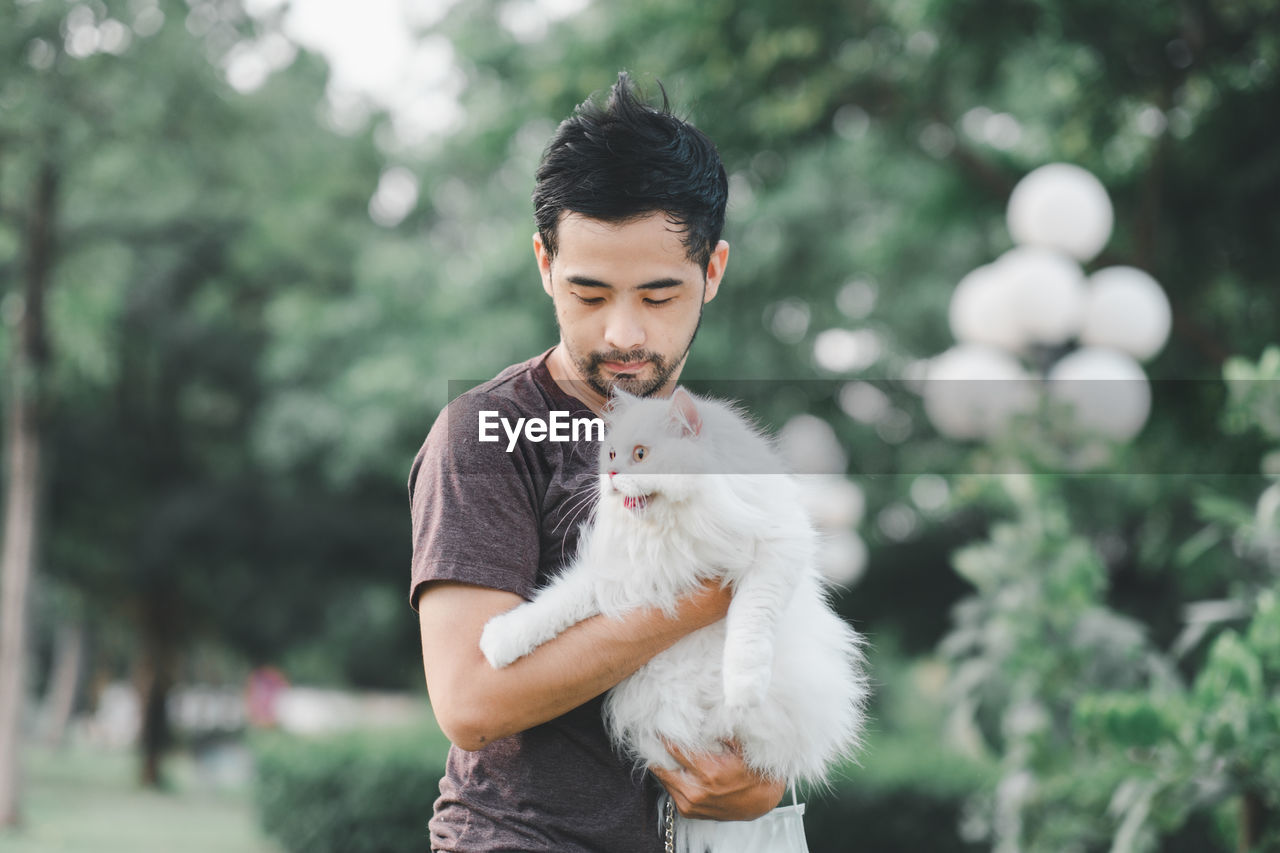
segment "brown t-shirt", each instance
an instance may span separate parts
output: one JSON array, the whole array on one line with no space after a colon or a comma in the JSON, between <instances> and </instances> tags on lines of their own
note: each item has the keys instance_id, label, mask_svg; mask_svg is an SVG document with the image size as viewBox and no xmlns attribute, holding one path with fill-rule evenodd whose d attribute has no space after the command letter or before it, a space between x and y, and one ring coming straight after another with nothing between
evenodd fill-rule
<instances>
[{"instance_id":1,"label":"brown t-shirt","mask_svg":"<svg viewBox=\"0 0 1280 853\"><path fill-rule=\"evenodd\" d=\"M509 591L527 598L575 554L579 525L590 518L583 501L596 487L597 441L536 441L521 438L508 453L508 436L500 425L487 430L499 440L479 441L481 412L492 412L486 423L534 417L549 420L553 411L568 412L567 418L593 418L591 411L551 380L545 354L512 367L454 400L437 419L414 462L409 479L413 526L411 601L415 602L423 585L438 580L456 581ZM657 820L657 784L611 748L601 717L600 697L554 720L470 753L452 747L429 829L433 851L539 851L607 853L656 852L662 849Z\"/></svg>"}]
</instances>

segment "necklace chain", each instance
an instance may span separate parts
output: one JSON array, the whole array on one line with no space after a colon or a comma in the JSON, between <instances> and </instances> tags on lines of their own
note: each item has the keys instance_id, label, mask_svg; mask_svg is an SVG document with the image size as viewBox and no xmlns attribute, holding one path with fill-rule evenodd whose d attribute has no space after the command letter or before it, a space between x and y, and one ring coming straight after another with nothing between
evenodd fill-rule
<instances>
[{"instance_id":1,"label":"necklace chain","mask_svg":"<svg viewBox=\"0 0 1280 853\"><path fill-rule=\"evenodd\" d=\"M668 794L665 804L665 853L675 853L674 836L674 816L675 810L673 800Z\"/></svg>"}]
</instances>

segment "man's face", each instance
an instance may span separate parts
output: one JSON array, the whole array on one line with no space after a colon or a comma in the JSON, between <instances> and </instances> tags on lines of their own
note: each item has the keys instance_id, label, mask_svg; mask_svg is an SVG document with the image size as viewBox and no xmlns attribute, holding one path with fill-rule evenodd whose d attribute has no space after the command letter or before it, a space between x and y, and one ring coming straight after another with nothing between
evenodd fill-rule
<instances>
[{"instance_id":1,"label":"man's face","mask_svg":"<svg viewBox=\"0 0 1280 853\"><path fill-rule=\"evenodd\" d=\"M533 240L545 291L552 297L561 334L561 349L575 377L604 402L614 386L638 396L670 393L682 369L701 317L702 305L715 296L728 259L728 244L721 240L705 271L689 258L678 227L659 212L622 224L607 223L570 213L561 217L557 233L558 250L554 260L548 257L537 234Z\"/></svg>"}]
</instances>

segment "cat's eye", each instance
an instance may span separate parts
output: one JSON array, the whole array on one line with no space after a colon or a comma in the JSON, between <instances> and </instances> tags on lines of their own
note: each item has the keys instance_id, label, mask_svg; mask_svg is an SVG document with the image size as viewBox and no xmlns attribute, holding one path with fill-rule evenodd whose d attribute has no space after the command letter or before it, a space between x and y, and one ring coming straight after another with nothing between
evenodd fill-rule
<instances>
[{"instance_id":1,"label":"cat's eye","mask_svg":"<svg viewBox=\"0 0 1280 853\"><path fill-rule=\"evenodd\" d=\"M612 449L608 451L608 456L610 460L614 460L616 456L616 452Z\"/></svg>"},{"instance_id":2,"label":"cat's eye","mask_svg":"<svg viewBox=\"0 0 1280 853\"><path fill-rule=\"evenodd\" d=\"M648 447L641 445L637 445L633 450L632 458L636 462L642 462L648 453Z\"/></svg>"}]
</instances>

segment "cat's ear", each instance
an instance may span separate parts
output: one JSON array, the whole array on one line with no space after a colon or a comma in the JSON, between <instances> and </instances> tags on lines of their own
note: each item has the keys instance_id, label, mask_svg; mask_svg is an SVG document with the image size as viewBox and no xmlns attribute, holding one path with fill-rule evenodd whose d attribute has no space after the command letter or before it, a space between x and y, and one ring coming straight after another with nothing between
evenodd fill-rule
<instances>
[{"instance_id":1,"label":"cat's ear","mask_svg":"<svg viewBox=\"0 0 1280 853\"><path fill-rule=\"evenodd\" d=\"M671 398L670 421L681 437L693 437L700 434L702 427L702 420L693 397L687 390L678 387Z\"/></svg>"},{"instance_id":2,"label":"cat's ear","mask_svg":"<svg viewBox=\"0 0 1280 853\"><path fill-rule=\"evenodd\" d=\"M605 419L611 423L615 421L629 406L640 398L625 391L615 386L612 390L611 397L604 409Z\"/></svg>"}]
</instances>

